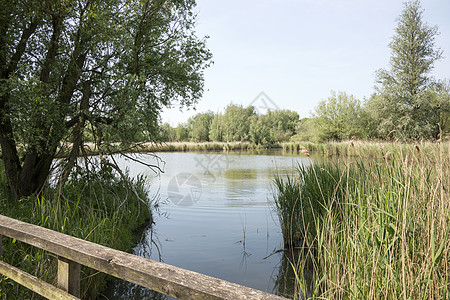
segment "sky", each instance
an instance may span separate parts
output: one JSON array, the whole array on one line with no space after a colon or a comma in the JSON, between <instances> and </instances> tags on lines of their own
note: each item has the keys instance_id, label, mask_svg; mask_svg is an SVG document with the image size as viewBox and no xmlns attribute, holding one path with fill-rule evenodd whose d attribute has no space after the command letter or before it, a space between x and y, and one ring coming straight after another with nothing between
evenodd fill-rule
<instances>
[{"instance_id":1,"label":"sky","mask_svg":"<svg viewBox=\"0 0 450 300\"><path fill-rule=\"evenodd\" d=\"M362 100L369 97L374 91L376 70L389 67L390 49L388 45L392 38L403 7L403 1L396 0L216 0L198 0L196 10L198 14L196 32L199 37L209 36L207 44L213 55L214 64L205 71L205 90L202 98L195 106L195 110L178 106L162 111L162 121L175 126L197 113L206 111L223 112L227 104L254 105L261 114L268 109L290 109L298 112L300 118L309 117L319 101L327 99L333 91L343 91ZM442 60L436 62L432 75L439 79L450 79L450 0L422 0L423 20L431 26L438 26L440 34L435 38L435 46L444 51Z\"/></svg>"}]
</instances>

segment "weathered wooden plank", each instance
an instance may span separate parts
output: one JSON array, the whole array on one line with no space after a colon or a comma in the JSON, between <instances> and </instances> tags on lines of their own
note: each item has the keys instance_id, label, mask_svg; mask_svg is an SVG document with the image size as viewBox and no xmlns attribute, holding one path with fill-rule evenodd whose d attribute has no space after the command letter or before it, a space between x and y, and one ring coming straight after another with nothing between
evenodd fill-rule
<instances>
[{"instance_id":1,"label":"weathered wooden plank","mask_svg":"<svg viewBox=\"0 0 450 300\"><path fill-rule=\"evenodd\" d=\"M22 285L40 295L49 299L74 300L80 299L42 280L8 264L0 261L0 273Z\"/></svg>"},{"instance_id":2,"label":"weathered wooden plank","mask_svg":"<svg viewBox=\"0 0 450 300\"><path fill-rule=\"evenodd\" d=\"M58 271L57 275L58 287L63 290L75 296L80 297L80 277L81 265L67 259L63 257L58 257Z\"/></svg>"},{"instance_id":3,"label":"weathered wooden plank","mask_svg":"<svg viewBox=\"0 0 450 300\"><path fill-rule=\"evenodd\" d=\"M78 263L125 280L179 299L286 299L277 296L212 277L159 262L109 248L73 237L34 225L26 223L0 215L0 233L61 256Z\"/></svg>"}]
</instances>

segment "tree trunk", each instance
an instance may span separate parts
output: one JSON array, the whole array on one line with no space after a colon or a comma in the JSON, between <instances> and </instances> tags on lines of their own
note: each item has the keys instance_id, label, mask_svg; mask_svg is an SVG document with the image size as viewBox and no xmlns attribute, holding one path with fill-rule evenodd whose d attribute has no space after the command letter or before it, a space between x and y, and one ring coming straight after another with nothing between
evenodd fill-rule
<instances>
[{"instance_id":1,"label":"tree trunk","mask_svg":"<svg viewBox=\"0 0 450 300\"><path fill-rule=\"evenodd\" d=\"M21 169L20 161L17 153L16 146L15 142L12 136L12 127L9 119L3 115L2 103L0 103L0 143L2 151L2 158L4 163L5 171L8 183L14 198L16 199L20 198L18 190L20 185L19 182L19 176Z\"/></svg>"},{"instance_id":2,"label":"tree trunk","mask_svg":"<svg viewBox=\"0 0 450 300\"><path fill-rule=\"evenodd\" d=\"M25 157L23 165L21 165L16 146L12 133L12 128L8 118L3 117L0 123L0 141L2 152L2 156L5 168L6 177L12 194L15 200L28 196L41 190L45 183L50 173L50 168L56 151L49 151L46 153L38 155L36 149L29 149Z\"/></svg>"},{"instance_id":3,"label":"tree trunk","mask_svg":"<svg viewBox=\"0 0 450 300\"><path fill-rule=\"evenodd\" d=\"M28 196L32 194L40 192L42 188L43 188L50 173L50 169L52 162L54 158L54 152L52 153L38 154L36 149L31 149L26 156L20 173L19 182L20 183L18 193L20 197Z\"/></svg>"}]
</instances>

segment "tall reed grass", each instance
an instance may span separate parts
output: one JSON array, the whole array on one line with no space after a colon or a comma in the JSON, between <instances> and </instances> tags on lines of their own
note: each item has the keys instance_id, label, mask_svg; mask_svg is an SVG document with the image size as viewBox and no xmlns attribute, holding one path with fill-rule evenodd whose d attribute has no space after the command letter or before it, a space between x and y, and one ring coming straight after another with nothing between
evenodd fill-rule
<instances>
[{"instance_id":1,"label":"tall reed grass","mask_svg":"<svg viewBox=\"0 0 450 300\"><path fill-rule=\"evenodd\" d=\"M355 157L388 160L403 153L406 153L410 149L418 147L423 152L433 152L437 143L429 142L403 143L401 142L371 141L350 140L348 141L323 143L301 142L293 142L283 143L282 146L283 150L287 152L300 153L298 152L316 154L315 157Z\"/></svg>"},{"instance_id":2,"label":"tall reed grass","mask_svg":"<svg viewBox=\"0 0 450 300\"><path fill-rule=\"evenodd\" d=\"M286 225L299 232L302 237L300 246L307 249L297 263L299 269L306 261L312 261L314 273L313 288L308 297L322 299L448 299L450 284L450 243L449 239L450 223L450 143L443 144L409 145L387 145L393 150L390 159L372 160L347 159L339 162L314 162L311 168L298 168L297 193L292 188L292 178L276 179L275 183L277 194L274 200L287 207L284 190L289 187L293 202L297 203L293 209L310 208L302 213L303 217L299 224ZM277 210L288 219L297 212ZM300 221L290 218L293 223Z\"/></svg>"}]
</instances>

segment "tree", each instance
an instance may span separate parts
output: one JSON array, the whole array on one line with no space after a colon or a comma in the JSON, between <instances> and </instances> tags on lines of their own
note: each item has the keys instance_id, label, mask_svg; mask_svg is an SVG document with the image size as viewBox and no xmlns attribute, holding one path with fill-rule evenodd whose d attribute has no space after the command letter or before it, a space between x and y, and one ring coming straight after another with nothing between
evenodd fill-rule
<instances>
[{"instance_id":1,"label":"tree","mask_svg":"<svg viewBox=\"0 0 450 300\"><path fill-rule=\"evenodd\" d=\"M436 110L439 116L439 120L440 130L442 133L443 137L450 137L450 81L442 81L431 91L430 91L432 103L436 108ZM440 139L440 133L439 137Z\"/></svg>"},{"instance_id":2,"label":"tree","mask_svg":"<svg viewBox=\"0 0 450 300\"><path fill-rule=\"evenodd\" d=\"M265 116L267 118L267 122L269 123L271 139L274 142L279 142L288 141L295 132L296 125L299 121L299 116L297 112L288 110L277 110L271 111L269 110Z\"/></svg>"},{"instance_id":3,"label":"tree","mask_svg":"<svg viewBox=\"0 0 450 300\"><path fill-rule=\"evenodd\" d=\"M211 123L214 115L212 112L208 112L204 113L199 113L192 117L188 121L188 125L189 135L193 142L204 142L209 141L209 135Z\"/></svg>"},{"instance_id":4,"label":"tree","mask_svg":"<svg viewBox=\"0 0 450 300\"><path fill-rule=\"evenodd\" d=\"M255 114L254 107L252 106L245 108L241 105L230 104L226 108L225 113L223 118L224 130L224 140L228 142L233 141L244 141L248 140L248 136L250 127L250 117Z\"/></svg>"},{"instance_id":5,"label":"tree","mask_svg":"<svg viewBox=\"0 0 450 300\"><path fill-rule=\"evenodd\" d=\"M322 140L340 140L349 139L353 137L362 138L365 134L364 126L362 126L362 122L364 119L364 111L359 100L350 95L348 95L344 92L337 93L333 91L332 96L325 100L320 101L315 109L314 116L317 120L317 124L319 128L319 138Z\"/></svg>"},{"instance_id":6,"label":"tree","mask_svg":"<svg viewBox=\"0 0 450 300\"><path fill-rule=\"evenodd\" d=\"M296 124L296 128L295 130L296 134L291 137L290 140L293 141L303 141L320 142L319 135L320 135L319 131L318 120L315 118L303 118Z\"/></svg>"},{"instance_id":7,"label":"tree","mask_svg":"<svg viewBox=\"0 0 450 300\"><path fill-rule=\"evenodd\" d=\"M139 137L143 132L147 132L150 139L158 135L158 117L161 109L177 101L184 105L192 105L201 97L203 89L203 71L209 64L211 55L205 44L205 39L200 39L194 34L195 17L193 0L110 0L106 1L92 0L45 0L7 0L2 2L0 10L0 142L8 183L15 199L40 191L49 176L51 165L59 149L68 153L62 168L62 180L67 177L78 156L84 152L84 141L85 131L90 130L100 151L107 153L113 142L115 147L124 148Z\"/></svg>"},{"instance_id":8,"label":"tree","mask_svg":"<svg viewBox=\"0 0 450 300\"><path fill-rule=\"evenodd\" d=\"M268 120L267 114L265 115L255 115L251 116L250 120L249 135L250 141L257 144L265 144L272 143L273 141L271 134L271 128L269 123Z\"/></svg>"},{"instance_id":9,"label":"tree","mask_svg":"<svg viewBox=\"0 0 450 300\"><path fill-rule=\"evenodd\" d=\"M211 123L209 134L209 138L211 141L215 141L222 142L223 140L224 131L223 126L223 117L222 113L215 113L213 119Z\"/></svg>"},{"instance_id":10,"label":"tree","mask_svg":"<svg viewBox=\"0 0 450 300\"><path fill-rule=\"evenodd\" d=\"M400 136L408 138L427 138L437 135L439 118L435 105L432 104L430 90L435 83L430 74L436 61L442 57L442 51L434 46L435 37L438 33L437 27L431 27L422 21L423 15L419 0L404 3L404 9L399 19L393 40L389 45L391 49L390 69L377 71L378 95L371 104L375 111L380 123L378 130L383 135L393 132Z\"/></svg>"},{"instance_id":11,"label":"tree","mask_svg":"<svg viewBox=\"0 0 450 300\"><path fill-rule=\"evenodd\" d=\"M161 125L160 126L160 141L163 142L172 142L176 141L177 137L176 131L169 123L165 123Z\"/></svg>"},{"instance_id":12,"label":"tree","mask_svg":"<svg viewBox=\"0 0 450 300\"><path fill-rule=\"evenodd\" d=\"M178 142L183 141L187 141L188 139L189 133L189 129L188 131L187 125L182 123L183 124L179 124L175 129L176 133L176 139Z\"/></svg>"}]
</instances>

